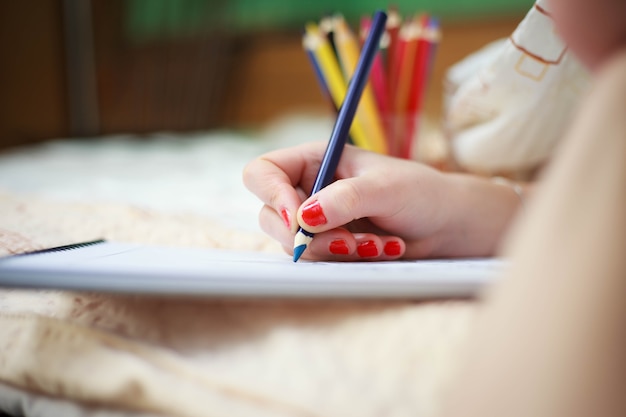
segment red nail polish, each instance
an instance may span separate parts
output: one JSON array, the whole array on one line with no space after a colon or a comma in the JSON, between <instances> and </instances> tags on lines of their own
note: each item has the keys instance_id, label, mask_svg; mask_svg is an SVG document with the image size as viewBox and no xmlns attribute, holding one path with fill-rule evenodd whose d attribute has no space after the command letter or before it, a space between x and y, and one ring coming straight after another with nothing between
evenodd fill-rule
<instances>
[{"instance_id":1,"label":"red nail polish","mask_svg":"<svg viewBox=\"0 0 626 417\"><path fill-rule=\"evenodd\" d=\"M310 226L316 226L324 224L328 221L327 220L319 203L317 200L316 200L306 205L302 210L302 218L305 223Z\"/></svg>"},{"instance_id":2,"label":"red nail polish","mask_svg":"<svg viewBox=\"0 0 626 417\"><path fill-rule=\"evenodd\" d=\"M390 241L385 244L383 251L386 255L391 256L396 256L400 254L401 252L401 246L399 242L397 241Z\"/></svg>"},{"instance_id":3,"label":"red nail polish","mask_svg":"<svg viewBox=\"0 0 626 417\"><path fill-rule=\"evenodd\" d=\"M329 245L329 249L330 253L338 255L345 255L349 254L349 248L345 240L343 239L337 239L332 241L331 241Z\"/></svg>"},{"instance_id":4,"label":"red nail polish","mask_svg":"<svg viewBox=\"0 0 626 417\"><path fill-rule=\"evenodd\" d=\"M375 242L373 240L370 240L359 243L357 247L357 252L360 257L373 257L378 256L378 249Z\"/></svg>"},{"instance_id":5,"label":"red nail polish","mask_svg":"<svg viewBox=\"0 0 626 417\"><path fill-rule=\"evenodd\" d=\"M283 207L280 212L281 217L285 225L289 230L291 225L291 224L289 212L284 208Z\"/></svg>"}]
</instances>

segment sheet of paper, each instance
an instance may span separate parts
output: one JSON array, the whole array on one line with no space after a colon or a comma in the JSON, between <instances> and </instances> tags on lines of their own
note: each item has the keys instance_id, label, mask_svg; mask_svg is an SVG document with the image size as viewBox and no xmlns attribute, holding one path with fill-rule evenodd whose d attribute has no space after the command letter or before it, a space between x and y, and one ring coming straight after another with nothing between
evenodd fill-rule
<instances>
[{"instance_id":1,"label":"sheet of paper","mask_svg":"<svg viewBox=\"0 0 626 417\"><path fill-rule=\"evenodd\" d=\"M287 254L148 246L113 242L104 242L71 250L0 258L0 286L31 288L50 288L129 293L204 296L284 297L417 298L473 296L496 277L506 263L501 259L472 259L375 262L316 262L300 261L295 264Z\"/></svg>"}]
</instances>

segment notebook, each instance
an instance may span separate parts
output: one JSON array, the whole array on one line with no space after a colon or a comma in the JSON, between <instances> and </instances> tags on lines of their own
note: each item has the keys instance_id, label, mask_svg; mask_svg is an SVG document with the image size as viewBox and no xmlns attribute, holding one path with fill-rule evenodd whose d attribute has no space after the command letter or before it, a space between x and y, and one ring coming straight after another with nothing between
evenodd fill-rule
<instances>
[{"instance_id":1,"label":"notebook","mask_svg":"<svg viewBox=\"0 0 626 417\"><path fill-rule=\"evenodd\" d=\"M0 286L9 287L110 292L119 293L217 297L286 297L309 298L417 298L472 297L496 277L506 264L503 259L461 259L373 262L322 262L302 261L295 264L287 254L226 250L153 246L107 241L95 241L36 252L0 258Z\"/></svg>"}]
</instances>

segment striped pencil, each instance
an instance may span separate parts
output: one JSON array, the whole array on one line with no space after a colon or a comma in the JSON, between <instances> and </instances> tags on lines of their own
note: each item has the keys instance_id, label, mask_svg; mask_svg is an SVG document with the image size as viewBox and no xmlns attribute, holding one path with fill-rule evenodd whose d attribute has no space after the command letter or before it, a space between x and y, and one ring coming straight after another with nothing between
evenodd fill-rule
<instances>
[{"instance_id":1,"label":"striped pencil","mask_svg":"<svg viewBox=\"0 0 626 417\"><path fill-rule=\"evenodd\" d=\"M336 170L362 94L368 80L374 58L378 49L381 37L384 31L387 15L381 11L377 11L374 16L371 31L363 47L352 79L349 85L344 101L341 105L337 119L332 132L311 192L312 196L331 182ZM300 227L294 239L294 248L293 261L297 262L313 238L313 234Z\"/></svg>"}]
</instances>

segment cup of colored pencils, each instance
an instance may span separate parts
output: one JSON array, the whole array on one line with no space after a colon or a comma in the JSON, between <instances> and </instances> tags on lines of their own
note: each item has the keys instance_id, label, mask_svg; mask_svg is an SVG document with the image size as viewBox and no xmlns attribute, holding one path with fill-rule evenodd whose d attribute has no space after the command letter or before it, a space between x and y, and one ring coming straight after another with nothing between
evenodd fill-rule
<instances>
[{"instance_id":1,"label":"cup of colored pencils","mask_svg":"<svg viewBox=\"0 0 626 417\"><path fill-rule=\"evenodd\" d=\"M405 18L394 8L388 11L386 31L371 70L369 81L362 95L355 118L350 130L350 141L356 145L380 153L408 159L413 158L418 136L420 119L440 36L440 27L437 19L425 13ZM323 17L318 23L307 23L303 37L303 46L308 56L322 91L336 112L341 105L356 65L362 44L367 35L371 22L369 17L361 18L358 31L353 31L341 14Z\"/></svg>"}]
</instances>

